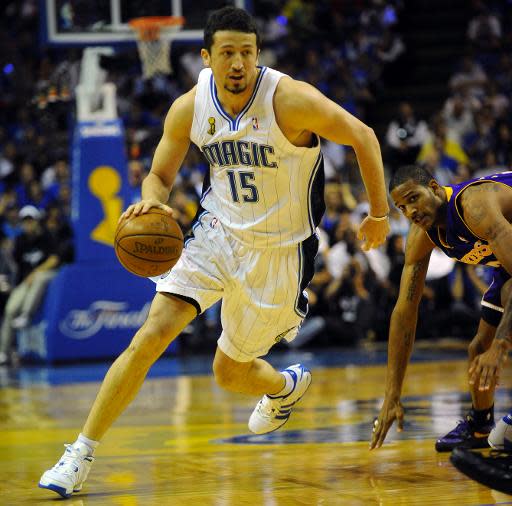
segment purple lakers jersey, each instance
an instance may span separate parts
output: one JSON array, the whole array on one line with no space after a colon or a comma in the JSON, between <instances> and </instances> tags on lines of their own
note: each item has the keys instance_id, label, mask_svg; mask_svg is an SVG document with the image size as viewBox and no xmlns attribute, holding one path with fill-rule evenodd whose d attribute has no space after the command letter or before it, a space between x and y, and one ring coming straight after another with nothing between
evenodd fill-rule
<instances>
[{"instance_id":1,"label":"purple lakers jersey","mask_svg":"<svg viewBox=\"0 0 512 506\"><path fill-rule=\"evenodd\" d=\"M447 208L446 228L432 227L428 232L430 239L448 256L464 263L471 264L481 264L499 268L500 263L496 258L487 241L475 235L466 224L461 210L459 197L464 190L470 186L486 181L495 184L500 184L512 187L512 170L475 179L456 185L445 186L448 201Z\"/></svg>"}]
</instances>

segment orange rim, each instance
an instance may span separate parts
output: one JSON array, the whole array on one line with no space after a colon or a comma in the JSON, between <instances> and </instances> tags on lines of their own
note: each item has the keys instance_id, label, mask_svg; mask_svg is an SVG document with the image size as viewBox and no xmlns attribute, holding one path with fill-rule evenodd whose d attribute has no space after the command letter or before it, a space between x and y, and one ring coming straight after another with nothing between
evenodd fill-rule
<instances>
[{"instance_id":1,"label":"orange rim","mask_svg":"<svg viewBox=\"0 0 512 506\"><path fill-rule=\"evenodd\" d=\"M143 40L156 40L159 36L161 28L174 28L178 30L182 28L185 22L185 18L181 16L149 16L136 18L129 21L130 27L137 32L140 39Z\"/></svg>"},{"instance_id":2,"label":"orange rim","mask_svg":"<svg viewBox=\"0 0 512 506\"><path fill-rule=\"evenodd\" d=\"M143 28L151 28L157 26L161 27L164 26L183 26L185 22L185 18L181 16L149 16L143 17L135 18L129 21L129 25L134 29Z\"/></svg>"}]
</instances>

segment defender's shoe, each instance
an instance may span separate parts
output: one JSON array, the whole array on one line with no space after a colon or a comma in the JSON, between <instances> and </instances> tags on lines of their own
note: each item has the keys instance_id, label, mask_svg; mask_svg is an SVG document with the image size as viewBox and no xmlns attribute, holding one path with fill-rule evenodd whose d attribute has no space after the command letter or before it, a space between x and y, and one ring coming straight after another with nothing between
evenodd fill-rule
<instances>
[{"instance_id":1,"label":"defender's shoe","mask_svg":"<svg viewBox=\"0 0 512 506\"><path fill-rule=\"evenodd\" d=\"M250 431L256 434L265 434L276 430L286 423L291 413L292 407L300 400L307 390L311 382L311 372L300 364L295 364L282 371L283 374L289 374L293 381L293 387L291 392L285 396L281 397L272 397L265 394L257 405L250 417L248 424Z\"/></svg>"},{"instance_id":2,"label":"defender's shoe","mask_svg":"<svg viewBox=\"0 0 512 506\"><path fill-rule=\"evenodd\" d=\"M79 492L82 488L83 483L86 479L94 459L89 453L88 447L84 444L76 443L74 445L68 444L65 445L66 449L63 455L59 461L53 468L46 471L42 476L39 483L39 487L51 490L66 498L70 497L75 492Z\"/></svg>"},{"instance_id":3,"label":"defender's shoe","mask_svg":"<svg viewBox=\"0 0 512 506\"><path fill-rule=\"evenodd\" d=\"M512 453L512 412L510 412L501 419L492 430L489 436L488 441L489 445L493 448L497 450L503 450Z\"/></svg>"},{"instance_id":4,"label":"defender's shoe","mask_svg":"<svg viewBox=\"0 0 512 506\"><path fill-rule=\"evenodd\" d=\"M483 426L478 427L474 424L472 416L467 414L466 419L460 421L454 429L444 436L436 441L435 447L438 452L446 452L451 451L455 448L459 447L472 449L485 448L489 447L487 439L494 425L493 422Z\"/></svg>"}]
</instances>

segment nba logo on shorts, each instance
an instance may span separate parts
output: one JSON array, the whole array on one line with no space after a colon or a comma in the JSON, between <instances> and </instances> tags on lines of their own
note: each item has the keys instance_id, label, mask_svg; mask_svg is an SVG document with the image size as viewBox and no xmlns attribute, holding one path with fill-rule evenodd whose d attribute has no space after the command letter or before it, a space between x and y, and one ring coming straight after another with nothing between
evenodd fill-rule
<instances>
[{"instance_id":1,"label":"nba logo on shorts","mask_svg":"<svg viewBox=\"0 0 512 506\"><path fill-rule=\"evenodd\" d=\"M257 117L253 117L252 120L253 131L254 130L258 130L259 128L258 120Z\"/></svg>"}]
</instances>

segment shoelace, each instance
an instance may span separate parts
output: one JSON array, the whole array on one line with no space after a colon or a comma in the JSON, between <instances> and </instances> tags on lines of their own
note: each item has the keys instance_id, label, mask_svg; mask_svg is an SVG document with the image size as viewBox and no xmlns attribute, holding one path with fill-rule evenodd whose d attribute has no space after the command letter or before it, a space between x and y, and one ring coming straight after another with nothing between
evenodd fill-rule
<instances>
[{"instance_id":1,"label":"shoelace","mask_svg":"<svg viewBox=\"0 0 512 506\"><path fill-rule=\"evenodd\" d=\"M71 444L65 444L66 451L62 457L53 469L57 470L63 474L70 476L76 476L76 474L80 469L80 465L84 458L80 453L73 449ZM67 451L69 447L72 451Z\"/></svg>"}]
</instances>

